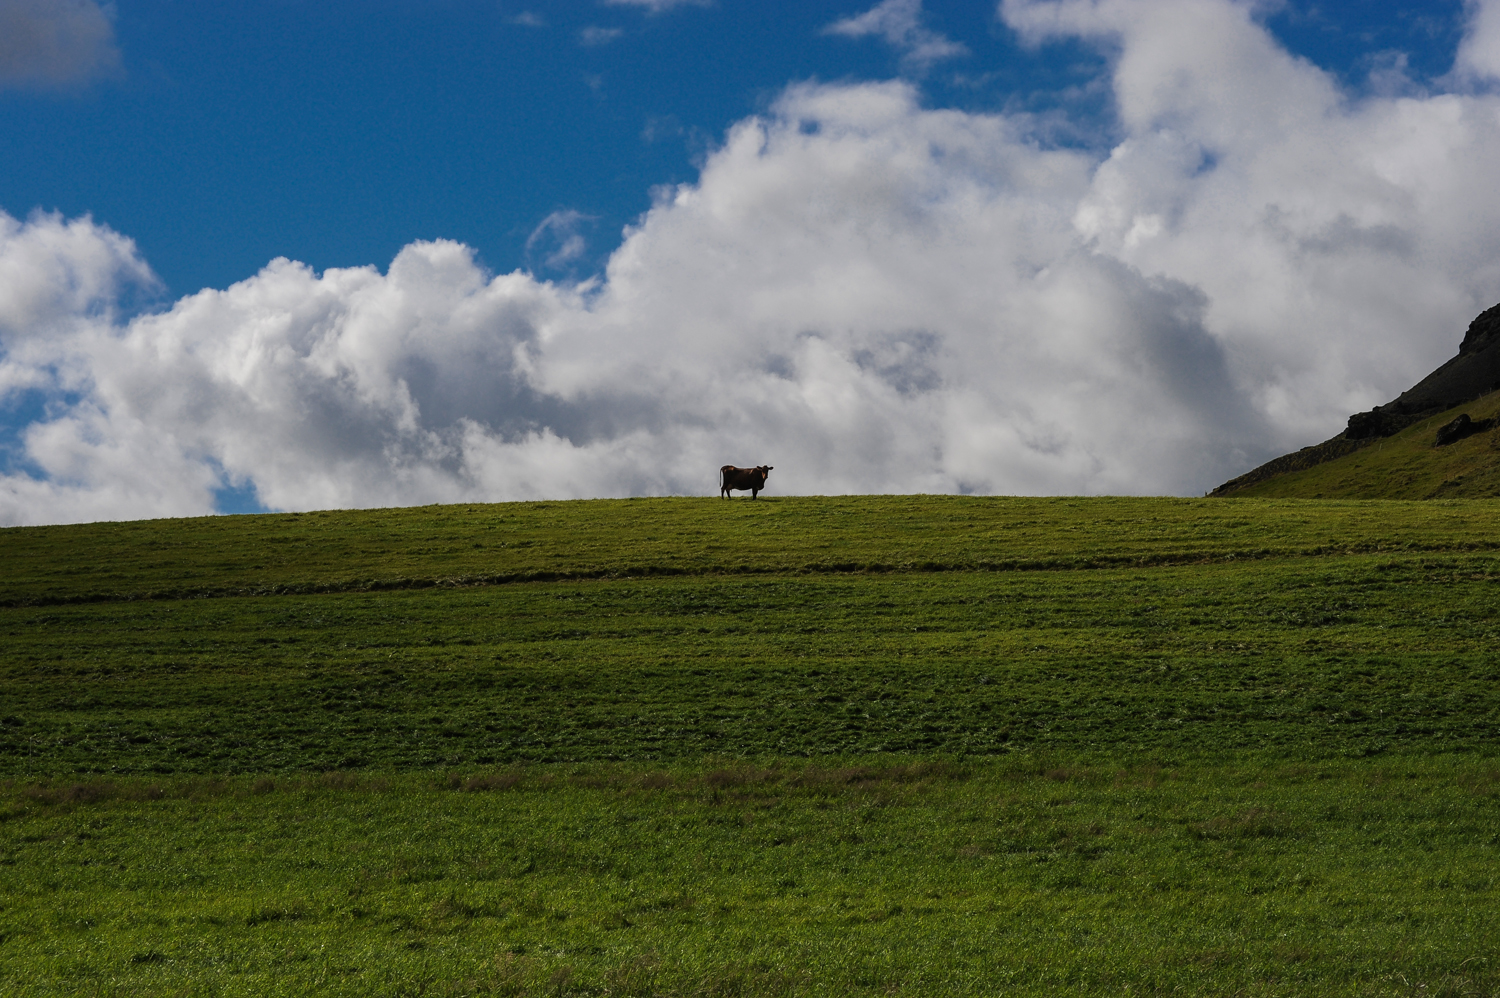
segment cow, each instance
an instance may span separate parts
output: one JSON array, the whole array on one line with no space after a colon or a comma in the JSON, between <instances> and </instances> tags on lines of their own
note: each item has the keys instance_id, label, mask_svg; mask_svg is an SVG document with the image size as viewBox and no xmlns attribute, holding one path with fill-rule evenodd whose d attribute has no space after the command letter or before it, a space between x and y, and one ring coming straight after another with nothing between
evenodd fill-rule
<instances>
[{"instance_id":1,"label":"cow","mask_svg":"<svg viewBox=\"0 0 1500 998\"><path fill-rule=\"evenodd\" d=\"M768 473L773 470L772 466L759 466L752 468L741 468L731 465L721 466L721 497L732 499L731 490L751 490L753 499L758 497L758 492L765 487Z\"/></svg>"}]
</instances>

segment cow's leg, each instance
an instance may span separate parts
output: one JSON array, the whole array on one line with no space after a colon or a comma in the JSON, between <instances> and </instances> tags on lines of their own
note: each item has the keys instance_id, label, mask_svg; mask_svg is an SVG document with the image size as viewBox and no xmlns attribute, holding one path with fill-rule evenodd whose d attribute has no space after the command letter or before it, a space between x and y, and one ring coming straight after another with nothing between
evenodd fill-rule
<instances>
[{"instance_id":1,"label":"cow's leg","mask_svg":"<svg viewBox=\"0 0 1500 998\"><path fill-rule=\"evenodd\" d=\"M752 490L752 499L758 498L758 489L753 487L752 486L751 492Z\"/></svg>"}]
</instances>

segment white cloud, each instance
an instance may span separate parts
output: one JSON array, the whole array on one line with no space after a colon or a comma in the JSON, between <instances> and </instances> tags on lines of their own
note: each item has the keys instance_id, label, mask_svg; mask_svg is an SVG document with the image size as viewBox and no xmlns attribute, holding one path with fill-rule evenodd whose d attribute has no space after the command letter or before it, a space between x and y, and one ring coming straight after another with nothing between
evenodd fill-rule
<instances>
[{"instance_id":1,"label":"white cloud","mask_svg":"<svg viewBox=\"0 0 1500 998\"><path fill-rule=\"evenodd\" d=\"M1241 5L1211 0L1008 3L1001 14L1038 44L1078 34L1110 47L1120 140L1105 158L1039 142L1030 119L925 108L910 83L791 86L765 115L736 124L695 183L663 191L595 279L576 285L482 272L466 247L446 241L408 245L383 275L373 267L315 272L284 259L226 290L207 290L126 322L111 303L151 274L128 240L87 220L0 218L0 392L46 391L54 405L22 435L27 465L0 478L0 523L210 512L216 486L250 483L269 507L298 508L652 493L713 494L719 464L773 464L776 492L1197 493L1275 454L1334 434L1349 413L1389 399L1454 352L1468 320L1500 297L1500 195L1487 176L1500 155L1500 99L1480 93L1350 97L1319 69L1282 51ZM566 249L569 220L559 217L536 243Z\"/></svg>"},{"instance_id":2,"label":"white cloud","mask_svg":"<svg viewBox=\"0 0 1500 998\"><path fill-rule=\"evenodd\" d=\"M137 252L133 242L86 217L69 221L56 214L36 213L24 224L0 211L0 341L12 352L21 342L71 328L81 322L108 319L125 285L156 286L156 278Z\"/></svg>"},{"instance_id":3,"label":"white cloud","mask_svg":"<svg viewBox=\"0 0 1500 998\"><path fill-rule=\"evenodd\" d=\"M602 0L606 6L625 6L643 8L648 14L659 14L682 6L697 6L706 7L712 5L712 0Z\"/></svg>"},{"instance_id":4,"label":"white cloud","mask_svg":"<svg viewBox=\"0 0 1500 998\"><path fill-rule=\"evenodd\" d=\"M596 219L573 209L552 211L533 231L528 238L525 246L527 257L532 258L548 248L541 260L546 268L559 269L580 259L587 249L587 241L579 230L583 225Z\"/></svg>"},{"instance_id":5,"label":"white cloud","mask_svg":"<svg viewBox=\"0 0 1500 998\"><path fill-rule=\"evenodd\" d=\"M119 66L119 57L108 7L89 0L0 0L0 86L31 86L54 87L76 85L116 71Z\"/></svg>"},{"instance_id":6,"label":"white cloud","mask_svg":"<svg viewBox=\"0 0 1500 998\"><path fill-rule=\"evenodd\" d=\"M607 44L615 40L623 34L623 29L612 27L604 27L589 25L580 30L579 37L581 44L588 46L598 46Z\"/></svg>"},{"instance_id":7,"label":"white cloud","mask_svg":"<svg viewBox=\"0 0 1500 998\"><path fill-rule=\"evenodd\" d=\"M1468 29L1457 53L1455 68L1460 76L1472 79L1492 81L1500 80L1500 0L1467 0L1466 5L1469 17Z\"/></svg>"},{"instance_id":8,"label":"white cloud","mask_svg":"<svg viewBox=\"0 0 1500 998\"><path fill-rule=\"evenodd\" d=\"M827 26L823 33L851 37L879 36L903 53L902 62L906 67L920 71L938 61L968 54L968 48L922 26L921 0L885 0L862 14L837 21Z\"/></svg>"},{"instance_id":9,"label":"white cloud","mask_svg":"<svg viewBox=\"0 0 1500 998\"><path fill-rule=\"evenodd\" d=\"M1243 5L1196 0L1009 2L1001 8L1007 23L1038 41L1078 34L1119 44L1112 83L1126 137L1099 168L1074 220L1093 248L1149 273L1170 274L1208 295L1207 323L1232 356L1239 379L1268 417L1313 436L1336 415L1386 400L1454 352L1455 336L1480 308L1500 297L1500 200L1484 192L1489 164L1500 151L1500 105L1493 98L1451 95L1352 100L1325 73L1279 48Z\"/></svg>"}]
</instances>

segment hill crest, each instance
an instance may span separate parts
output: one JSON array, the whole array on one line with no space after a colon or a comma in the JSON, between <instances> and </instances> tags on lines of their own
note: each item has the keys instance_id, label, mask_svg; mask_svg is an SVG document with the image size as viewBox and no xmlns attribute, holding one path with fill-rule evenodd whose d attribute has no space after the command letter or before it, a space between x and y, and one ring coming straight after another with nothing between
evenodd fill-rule
<instances>
[{"instance_id":1,"label":"hill crest","mask_svg":"<svg viewBox=\"0 0 1500 998\"><path fill-rule=\"evenodd\" d=\"M1333 438L1278 457L1217 487L1208 494L1213 497L1248 496L1295 498L1391 498L1414 499L1500 496L1500 434L1492 432L1500 420L1500 336L1500 304L1477 315L1465 333L1457 354L1389 403L1350 416L1345 430Z\"/></svg>"}]
</instances>

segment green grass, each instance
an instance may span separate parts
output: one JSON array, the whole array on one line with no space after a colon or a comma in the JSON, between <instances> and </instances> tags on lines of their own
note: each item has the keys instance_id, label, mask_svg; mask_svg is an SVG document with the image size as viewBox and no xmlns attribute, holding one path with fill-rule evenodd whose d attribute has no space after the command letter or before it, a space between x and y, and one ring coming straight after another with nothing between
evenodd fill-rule
<instances>
[{"instance_id":1,"label":"green grass","mask_svg":"<svg viewBox=\"0 0 1500 998\"><path fill-rule=\"evenodd\" d=\"M628 576L1084 568L1361 552L1492 551L1498 548L1495 502L1392 503L1140 498L1067 499L878 496L739 499L648 499L526 503L245 516L0 529L0 606L125 599L365 591L568 578L620 578Z\"/></svg>"},{"instance_id":2,"label":"green grass","mask_svg":"<svg viewBox=\"0 0 1500 998\"><path fill-rule=\"evenodd\" d=\"M1073 751L1200 748L1272 749L1301 758L1385 751L1487 749L1500 733L1499 588L1490 556L1364 556L1133 569L625 580L283 597L111 603L0 610L6 648L0 680L0 773L16 776L106 772L264 772L362 767L397 769L512 762L822 754L881 751L992 754L1039 746Z\"/></svg>"},{"instance_id":3,"label":"green grass","mask_svg":"<svg viewBox=\"0 0 1500 998\"><path fill-rule=\"evenodd\" d=\"M1484 431L1442 447L1435 446L1436 430L1465 412L1476 422L1500 416L1500 391L1430 418L1336 460L1276 476L1235 491L1233 496L1327 499L1384 499L1419 500L1500 497L1500 428Z\"/></svg>"},{"instance_id":4,"label":"green grass","mask_svg":"<svg viewBox=\"0 0 1500 998\"><path fill-rule=\"evenodd\" d=\"M8 995L933 994L1493 995L1500 915L1496 858L1500 773L1491 761L1434 759L1263 766L1092 767L1033 760L1024 763L639 767L541 767L440 782L418 777L95 783L8 793L0 970Z\"/></svg>"},{"instance_id":5,"label":"green grass","mask_svg":"<svg viewBox=\"0 0 1500 998\"><path fill-rule=\"evenodd\" d=\"M1500 625L1494 501L847 499L603 501L248 517L0 530L0 992L30 995L496 994L533 995L989 994L1500 995L1500 768Z\"/></svg>"}]
</instances>

